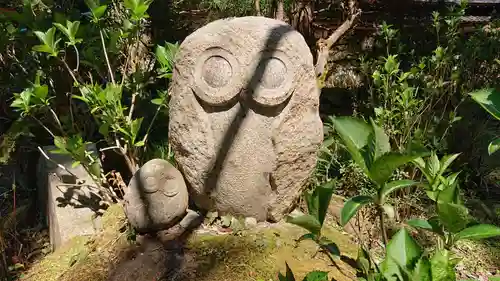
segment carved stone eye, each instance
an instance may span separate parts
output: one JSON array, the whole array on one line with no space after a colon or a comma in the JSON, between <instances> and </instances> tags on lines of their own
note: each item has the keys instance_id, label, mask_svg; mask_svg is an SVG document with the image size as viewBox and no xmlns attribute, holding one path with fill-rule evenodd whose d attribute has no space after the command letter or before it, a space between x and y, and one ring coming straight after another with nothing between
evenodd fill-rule
<instances>
[{"instance_id":1,"label":"carved stone eye","mask_svg":"<svg viewBox=\"0 0 500 281\"><path fill-rule=\"evenodd\" d=\"M261 81L261 85L268 89L275 89L280 87L286 79L287 69L283 61L274 57L270 57L261 63L265 66L265 70Z\"/></svg>"},{"instance_id":2,"label":"carved stone eye","mask_svg":"<svg viewBox=\"0 0 500 281\"><path fill-rule=\"evenodd\" d=\"M204 81L210 86L214 88L220 88L228 84L233 74L232 66L226 59L221 56L212 56L207 59L203 64L201 73Z\"/></svg>"}]
</instances>

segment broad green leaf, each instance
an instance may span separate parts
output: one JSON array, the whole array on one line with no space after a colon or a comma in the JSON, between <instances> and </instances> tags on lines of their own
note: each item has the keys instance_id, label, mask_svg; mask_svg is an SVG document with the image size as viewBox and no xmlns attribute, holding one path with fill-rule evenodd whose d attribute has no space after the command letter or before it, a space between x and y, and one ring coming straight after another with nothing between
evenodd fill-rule
<instances>
[{"instance_id":1,"label":"broad green leaf","mask_svg":"<svg viewBox=\"0 0 500 281\"><path fill-rule=\"evenodd\" d=\"M160 98L155 98L157 99L152 99L151 102L152 103L156 105L163 105L164 101L164 100Z\"/></svg>"},{"instance_id":2,"label":"broad green leaf","mask_svg":"<svg viewBox=\"0 0 500 281\"><path fill-rule=\"evenodd\" d=\"M107 5L103 5L101 6L97 7L91 11L95 19L98 20L104 15L107 8Z\"/></svg>"},{"instance_id":3,"label":"broad green leaf","mask_svg":"<svg viewBox=\"0 0 500 281\"><path fill-rule=\"evenodd\" d=\"M82 163L79 161L75 161L73 162L71 167L74 168L80 165Z\"/></svg>"},{"instance_id":4,"label":"broad green leaf","mask_svg":"<svg viewBox=\"0 0 500 281\"><path fill-rule=\"evenodd\" d=\"M324 237L322 237L319 242L320 247L325 250L329 253L336 256L340 257L340 250L336 244L330 240Z\"/></svg>"},{"instance_id":5,"label":"broad green leaf","mask_svg":"<svg viewBox=\"0 0 500 281\"><path fill-rule=\"evenodd\" d=\"M452 281L456 280L455 272L454 267L452 263L450 263L450 252L444 249L436 252L432 257L430 261L431 267L431 271L432 281Z\"/></svg>"},{"instance_id":6,"label":"broad green leaf","mask_svg":"<svg viewBox=\"0 0 500 281\"><path fill-rule=\"evenodd\" d=\"M480 239L484 239L493 237L500 236L500 227L498 227L493 225L485 224L478 224L480 225L475 225L464 229L458 233L456 237L458 239L456 240L468 239L473 240Z\"/></svg>"},{"instance_id":7,"label":"broad green leaf","mask_svg":"<svg viewBox=\"0 0 500 281\"><path fill-rule=\"evenodd\" d=\"M66 150L66 142L64 138L59 136L55 136L54 139L54 145L58 148L62 150Z\"/></svg>"},{"instance_id":8,"label":"broad green leaf","mask_svg":"<svg viewBox=\"0 0 500 281\"><path fill-rule=\"evenodd\" d=\"M317 219L319 222L318 208L319 210L319 198L316 189L312 191L314 192L306 192L305 191L304 196L307 206L309 216L310 215Z\"/></svg>"},{"instance_id":9,"label":"broad green leaf","mask_svg":"<svg viewBox=\"0 0 500 281\"><path fill-rule=\"evenodd\" d=\"M304 281L328 281L328 272L318 271L312 271L307 274L303 280Z\"/></svg>"},{"instance_id":10,"label":"broad green leaf","mask_svg":"<svg viewBox=\"0 0 500 281\"><path fill-rule=\"evenodd\" d=\"M358 250L358 256L356 262L358 266L358 268L362 270L362 272L366 275L368 275L371 269L371 263L370 258L368 253L363 247L359 247Z\"/></svg>"},{"instance_id":11,"label":"broad green leaf","mask_svg":"<svg viewBox=\"0 0 500 281\"><path fill-rule=\"evenodd\" d=\"M305 240L311 240L315 241L317 240L317 236L315 234L311 233L307 233L299 237L296 241L298 243Z\"/></svg>"},{"instance_id":12,"label":"broad green leaf","mask_svg":"<svg viewBox=\"0 0 500 281\"><path fill-rule=\"evenodd\" d=\"M439 192L437 197L437 201L439 202L452 203L456 203L454 204L460 203L460 194L457 182L454 183L450 185L445 185L445 189Z\"/></svg>"},{"instance_id":13,"label":"broad green leaf","mask_svg":"<svg viewBox=\"0 0 500 281\"><path fill-rule=\"evenodd\" d=\"M341 226L345 226L356 213L360 208L367 204L372 203L373 203L373 198L370 196L359 195L361 196L356 196L351 198L347 201L345 202L343 207L341 211Z\"/></svg>"},{"instance_id":14,"label":"broad green leaf","mask_svg":"<svg viewBox=\"0 0 500 281\"><path fill-rule=\"evenodd\" d=\"M475 101L494 117L500 121L500 92L496 89L490 88L488 89L482 89L469 94L472 98Z\"/></svg>"},{"instance_id":15,"label":"broad green leaf","mask_svg":"<svg viewBox=\"0 0 500 281\"><path fill-rule=\"evenodd\" d=\"M101 174L101 168L100 163L99 161L95 161L95 162L91 164L89 169L91 174L97 178L100 178Z\"/></svg>"},{"instance_id":16,"label":"broad green leaf","mask_svg":"<svg viewBox=\"0 0 500 281\"><path fill-rule=\"evenodd\" d=\"M319 221L314 217L310 215L306 214L307 215L303 215L295 217L287 216L287 217L286 221L289 223L294 224L303 228L318 236L320 235L321 227L321 225Z\"/></svg>"},{"instance_id":17,"label":"broad green leaf","mask_svg":"<svg viewBox=\"0 0 500 281\"><path fill-rule=\"evenodd\" d=\"M320 186L316 187L315 192L317 192L318 200L318 219L321 225L323 225L325 219L327 214L331 199L332 196L334 191L335 181L331 180L330 181Z\"/></svg>"},{"instance_id":18,"label":"broad green leaf","mask_svg":"<svg viewBox=\"0 0 500 281\"><path fill-rule=\"evenodd\" d=\"M413 266L421 256L422 252L421 248L409 234L405 228L401 228L392 238L387 245L386 253L388 257L390 257L396 261L401 265L407 268L412 268Z\"/></svg>"},{"instance_id":19,"label":"broad green leaf","mask_svg":"<svg viewBox=\"0 0 500 281\"><path fill-rule=\"evenodd\" d=\"M431 265L429 260L425 257L421 257L418 261L413 270L413 275L412 273L413 280L418 281L432 281L431 269Z\"/></svg>"},{"instance_id":20,"label":"broad green leaf","mask_svg":"<svg viewBox=\"0 0 500 281\"><path fill-rule=\"evenodd\" d=\"M412 163L416 165L418 169L422 172L426 179L430 182L434 179L433 178L429 171L423 158L420 157L413 160Z\"/></svg>"},{"instance_id":21,"label":"broad green leaf","mask_svg":"<svg viewBox=\"0 0 500 281\"><path fill-rule=\"evenodd\" d=\"M456 159L460 154L461 153L456 153L458 154L447 155L442 158L440 162L440 169L439 174L443 174L449 166L450 166L452 162L456 160Z\"/></svg>"},{"instance_id":22,"label":"broad green leaf","mask_svg":"<svg viewBox=\"0 0 500 281\"><path fill-rule=\"evenodd\" d=\"M385 134L384 130L377 125L373 120L374 119L370 119L373 130L373 133L375 142L374 153L373 152L374 157L373 160L377 159L384 154L390 152L391 149L388 136Z\"/></svg>"},{"instance_id":23,"label":"broad green leaf","mask_svg":"<svg viewBox=\"0 0 500 281\"><path fill-rule=\"evenodd\" d=\"M349 117L332 117L331 120L333 124L335 130L342 140L346 148L357 165L361 167L364 172L368 175L369 173L367 166L363 157L360 150L368 144L368 140L371 133L372 133L372 129L367 123L360 119Z\"/></svg>"},{"instance_id":24,"label":"broad green leaf","mask_svg":"<svg viewBox=\"0 0 500 281\"><path fill-rule=\"evenodd\" d=\"M39 100L44 101L46 98L48 94L48 86L46 85L36 85L33 92L34 94Z\"/></svg>"},{"instance_id":25,"label":"broad green leaf","mask_svg":"<svg viewBox=\"0 0 500 281\"><path fill-rule=\"evenodd\" d=\"M411 180L396 180L398 181L393 181L386 184L385 184L379 192L379 199L381 204L383 204L388 196L395 191L400 189L418 184L418 182Z\"/></svg>"},{"instance_id":26,"label":"broad green leaf","mask_svg":"<svg viewBox=\"0 0 500 281\"><path fill-rule=\"evenodd\" d=\"M130 125L130 130L132 138L132 142L134 142L137 136L141 126L143 119L143 117L139 118L138 118L132 121Z\"/></svg>"},{"instance_id":27,"label":"broad green leaf","mask_svg":"<svg viewBox=\"0 0 500 281\"><path fill-rule=\"evenodd\" d=\"M432 151L430 156L428 160L428 165L427 165L431 175L434 178L439 175L439 172L441 168L441 164L437 155L435 152L436 151Z\"/></svg>"},{"instance_id":28,"label":"broad green leaf","mask_svg":"<svg viewBox=\"0 0 500 281\"><path fill-rule=\"evenodd\" d=\"M293 273L288 264L286 262L286 280L289 281L295 281L295 278Z\"/></svg>"},{"instance_id":29,"label":"broad green leaf","mask_svg":"<svg viewBox=\"0 0 500 281\"><path fill-rule=\"evenodd\" d=\"M380 186L383 186L390 178L396 169L401 166L418 158L426 155L426 152L411 152L404 154L397 152L390 152L383 155L374 162L370 169L369 174L372 180Z\"/></svg>"},{"instance_id":30,"label":"broad green leaf","mask_svg":"<svg viewBox=\"0 0 500 281\"><path fill-rule=\"evenodd\" d=\"M109 131L109 125L108 123L104 123L99 126L99 130L98 130L100 134L106 137L108 135Z\"/></svg>"},{"instance_id":31,"label":"broad green leaf","mask_svg":"<svg viewBox=\"0 0 500 281\"><path fill-rule=\"evenodd\" d=\"M457 204L442 202L438 202L437 207L438 213L440 220L446 229L453 233L457 233L465 228L469 221L468 209L465 206Z\"/></svg>"},{"instance_id":32,"label":"broad green leaf","mask_svg":"<svg viewBox=\"0 0 500 281\"><path fill-rule=\"evenodd\" d=\"M433 228L431 224L426 220L418 219L410 219L412 220L408 220L407 223L409 225L416 228L420 228L428 230L432 230Z\"/></svg>"},{"instance_id":33,"label":"broad green leaf","mask_svg":"<svg viewBox=\"0 0 500 281\"><path fill-rule=\"evenodd\" d=\"M139 147L141 147L145 145L145 143L142 139L141 141L135 143L134 146Z\"/></svg>"},{"instance_id":34,"label":"broad green leaf","mask_svg":"<svg viewBox=\"0 0 500 281\"><path fill-rule=\"evenodd\" d=\"M488 145L488 154L491 155L496 152L496 151L500 149L500 138L498 138L494 140Z\"/></svg>"}]
</instances>

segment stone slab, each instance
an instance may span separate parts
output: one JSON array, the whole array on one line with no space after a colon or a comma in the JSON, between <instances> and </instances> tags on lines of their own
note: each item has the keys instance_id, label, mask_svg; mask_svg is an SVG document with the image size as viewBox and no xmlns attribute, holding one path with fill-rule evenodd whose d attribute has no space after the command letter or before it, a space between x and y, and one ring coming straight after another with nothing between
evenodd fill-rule
<instances>
[{"instance_id":1,"label":"stone slab","mask_svg":"<svg viewBox=\"0 0 500 281\"><path fill-rule=\"evenodd\" d=\"M101 227L99 216L97 216L102 210L99 204L100 200L94 183L91 178L82 166L72 167L72 162L71 156L52 153L51 151L57 148L54 146L46 146L42 148L51 159L65 167L79 178L77 181L71 174L49 161L41 154L37 169L38 192L39 200L49 229L51 246L55 249L59 248L65 242L76 236L89 235L95 234ZM91 144L87 146L87 150L97 154L96 144ZM77 184L77 182L83 182L83 184Z\"/></svg>"}]
</instances>

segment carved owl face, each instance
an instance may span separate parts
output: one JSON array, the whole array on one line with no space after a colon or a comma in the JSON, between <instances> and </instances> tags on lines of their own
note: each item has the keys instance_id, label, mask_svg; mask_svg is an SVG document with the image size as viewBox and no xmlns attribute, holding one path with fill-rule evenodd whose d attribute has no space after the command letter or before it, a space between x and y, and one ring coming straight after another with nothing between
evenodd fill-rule
<instances>
[{"instance_id":1,"label":"carved owl face","mask_svg":"<svg viewBox=\"0 0 500 281\"><path fill-rule=\"evenodd\" d=\"M319 94L315 79L312 56L302 36L288 25L280 21L261 17L242 17L215 21L201 28L186 38L177 54L171 90L169 135L176 157L187 182L194 200L200 207L234 215L251 216L261 220L278 220L292 208L315 165L316 151L323 138L322 124L318 114Z\"/></svg>"}]
</instances>

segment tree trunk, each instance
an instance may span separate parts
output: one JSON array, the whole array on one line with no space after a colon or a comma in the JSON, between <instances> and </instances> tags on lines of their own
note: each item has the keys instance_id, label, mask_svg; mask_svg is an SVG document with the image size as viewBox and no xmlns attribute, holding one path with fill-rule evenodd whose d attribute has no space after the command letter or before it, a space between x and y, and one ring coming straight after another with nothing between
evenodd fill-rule
<instances>
[{"instance_id":1,"label":"tree trunk","mask_svg":"<svg viewBox=\"0 0 500 281\"><path fill-rule=\"evenodd\" d=\"M276 7L276 12L275 19L282 21L285 21L285 1L283 0L277 0Z\"/></svg>"},{"instance_id":2,"label":"tree trunk","mask_svg":"<svg viewBox=\"0 0 500 281\"><path fill-rule=\"evenodd\" d=\"M261 16L260 1L261 0L255 0L255 6L256 14L257 16Z\"/></svg>"},{"instance_id":3,"label":"tree trunk","mask_svg":"<svg viewBox=\"0 0 500 281\"><path fill-rule=\"evenodd\" d=\"M357 0L348 0L349 8L349 14L348 19L331 34L328 38L324 39L322 38L317 41L317 50L316 73L317 77L318 77L324 74L327 63L329 56L329 52L331 48L354 24L356 20L359 16L361 14L361 10L357 9Z\"/></svg>"},{"instance_id":4,"label":"tree trunk","mask_svg":"<svg viewBox=\"0 0 500 281\"><path fill-rule=\"evenodd\" d=\"M304 37L308 43L312 43L314 37L312 29L312 24L314 19L313 15L314 7L314 0L302 0L297 3L292 15L292 19L291 24L293 28L300 32Z\"/></svg>"}]
</instances>

